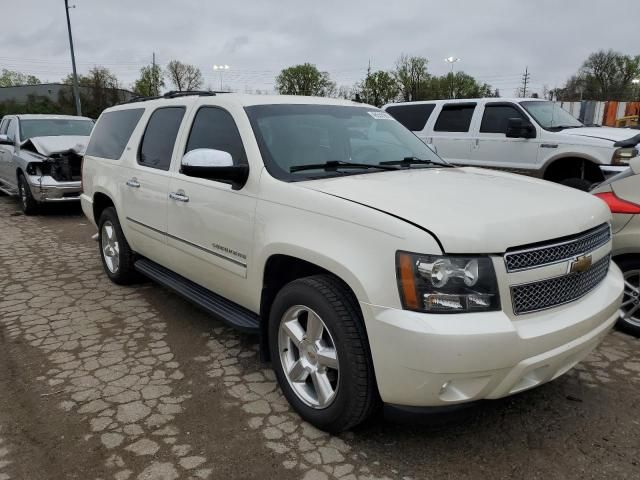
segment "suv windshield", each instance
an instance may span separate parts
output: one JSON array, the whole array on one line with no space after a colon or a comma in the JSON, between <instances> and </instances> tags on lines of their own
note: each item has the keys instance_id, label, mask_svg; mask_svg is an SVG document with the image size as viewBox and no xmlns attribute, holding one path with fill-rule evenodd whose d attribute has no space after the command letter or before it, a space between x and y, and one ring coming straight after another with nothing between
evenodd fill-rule
<instances>
[{"instance_id":1,"label":"suv windshield","mask_svg":"<svg viewBox=\"0 0 640 480\"><path fill-rule=\"evenodd\" d=\"M556 102L544 101L525 101L520 103L533 118L544 128L550 130L560 130L566 128L577 128L585 126Z\"/></svg>"},{"instance_id":2,"label":"suv windshield","mask_svg":"<svg viewBox=\"0 0 640 480\"><path fill-rule=\"evenodd\" d=\"M390 168L370 168L385 162L404 162L414 168L449 165L441 159L422 141L385 112L372 108L352 106L302 104L277 104L245 107L267 168L273 176L282 180L292 181L334 176L381 172ZM328 161L332 168L322 168ZM416 159L415 163L406 159Z\"/></svg>"},{"instance_id":3,"label":"suv windshield","mask_svg":"<svg viewBox=\"0 0 640 480\"><path fill-rule=\"evenodd\" d=\"M20 139L24 141L34 137L49 136L90 136L94 124L92 121L84 119L26 119L24 120L20 119Z\"/></svg>"}]
</instances>

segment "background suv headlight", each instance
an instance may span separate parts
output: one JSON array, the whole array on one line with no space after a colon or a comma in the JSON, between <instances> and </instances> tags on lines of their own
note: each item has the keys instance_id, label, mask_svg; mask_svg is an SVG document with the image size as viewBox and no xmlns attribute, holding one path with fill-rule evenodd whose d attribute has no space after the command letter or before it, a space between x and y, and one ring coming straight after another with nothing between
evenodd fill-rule
<instances>
[{"instance_id":1,"label":"background suv headlight","mask_svg":"<svg viewBox=\"0 0 640 480\"><path fill-rule=\"evenodd\" d=\"M397 252L396 259L398 284L403 308L416 311L434 313L453 313L500 310L500 302L495 272L491 259L487 256L447 256L423 255L405 252Z\"/></svg>"},{"instance_id":2,"label":"background suv headlight","mask_svg":"<svg viewBox=\"0 0 640 480\"><path fill-rule=\"evenodd\" d=\"M639 151L635 148L619 148L613 152L612 164L617 165L629 165L630 160L634 157L638 155Z\"/></svg>"}]
</instances>

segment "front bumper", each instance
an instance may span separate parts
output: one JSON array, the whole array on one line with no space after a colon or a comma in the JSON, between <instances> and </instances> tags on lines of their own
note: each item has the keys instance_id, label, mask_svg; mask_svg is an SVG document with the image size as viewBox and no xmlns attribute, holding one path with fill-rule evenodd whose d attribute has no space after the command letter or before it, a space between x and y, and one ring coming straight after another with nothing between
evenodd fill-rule
<instances>
[{"instance_id":1,"label":"front bumper","mask_svg":"<svg viewBox=\"0 0 640 480\"><path fill-rule=\"evenodd\" d=\"M443 315L425 314L361 303L368 333L379 392L385 403L408 406L440 406L503 397L543 384L565 373L590 353L601 341L616 321L622 296L623 282L621 271L613 263L604 281L586 296L569 304L551 309L514 318L502 311L464 314Z\"/></svg>"},{"instance_id":2,"label":"front bumper","mask_svg":"<svg viewBox=\"0 0 640 480\"><path fill-rule=\"evenodd\" d=\"M28 175L27 178L32 196L36 201L46 203L69 202L77 202L80 200L81 188L81 181L69 181L59 182L52 177L47 175Z\"/></svg>"}]
</instances>

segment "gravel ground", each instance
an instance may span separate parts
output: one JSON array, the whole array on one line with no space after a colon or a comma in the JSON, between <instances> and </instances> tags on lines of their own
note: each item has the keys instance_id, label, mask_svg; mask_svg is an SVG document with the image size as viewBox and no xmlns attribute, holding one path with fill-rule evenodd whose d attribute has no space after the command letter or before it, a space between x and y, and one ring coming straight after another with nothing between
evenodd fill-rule
<instances>
[{"instance_id":1,"label":"gravel ground","mask_svg":"<svg viewBox=\"0 0 640 480\"><path fill-rule=\"evenodd\" d=\"M259 363L256 340L222 326L180 298L152 283L122 288L111 283L103 273L96 245L89 237L96 231L75 207L48 208L40 217L22 217L14 200L0 196L0 480L79 479L152 480L235 478L325 479L360 480L366 479L587 478L640 478L640 369L639 340L613 332L599 349L573 371L548 385L504 400L488 402L446 416L413 418L402 423L385 420L381 415L356 430L332 437L301 421L283 399L268 365Z\"/></svg>"}]
</instances>

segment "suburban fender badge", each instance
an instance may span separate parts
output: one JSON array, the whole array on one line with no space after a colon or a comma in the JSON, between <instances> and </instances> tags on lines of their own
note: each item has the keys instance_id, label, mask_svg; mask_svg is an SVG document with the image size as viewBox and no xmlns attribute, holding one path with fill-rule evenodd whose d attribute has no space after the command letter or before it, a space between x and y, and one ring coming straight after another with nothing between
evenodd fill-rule
<instances>
[{"instance_id":1,"label":"suburban fender badge","mask_svg":"<svg viewBox=\"0 0 640 480\"><path fill-rule=\"evenodd\" d=\"M592 255L584 255L578 257L570 263L569 273L581 273L587 271L592 265Z\"/></svg>"}]
</instances>

